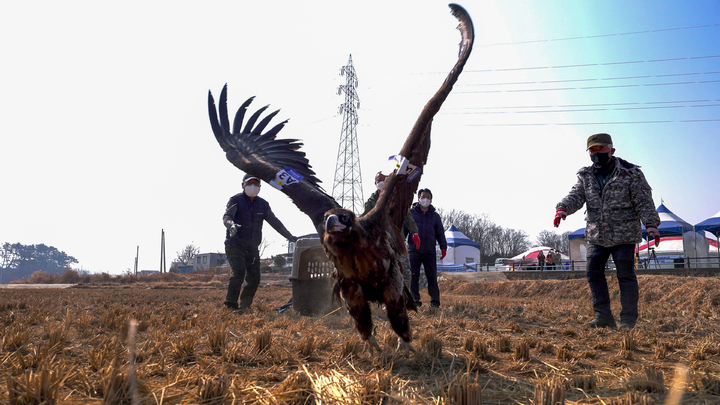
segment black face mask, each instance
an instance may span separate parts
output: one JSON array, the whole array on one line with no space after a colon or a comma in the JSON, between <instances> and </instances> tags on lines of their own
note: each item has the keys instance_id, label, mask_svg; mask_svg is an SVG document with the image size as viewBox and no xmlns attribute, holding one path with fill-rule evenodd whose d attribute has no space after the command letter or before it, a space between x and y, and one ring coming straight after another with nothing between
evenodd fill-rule
<instances>
[{"instance_id":1,"label":"black face mask","mask_svg":"<svg viewBox=\"0 0 720 405\"><path fill-rule=\"evenodd\" d=\"M603 166L607 164L610 160L609 152L605 152L607 153L596 153L590 156L591 159L593 163L599 166Z\"/></svg>"}]
</instances>

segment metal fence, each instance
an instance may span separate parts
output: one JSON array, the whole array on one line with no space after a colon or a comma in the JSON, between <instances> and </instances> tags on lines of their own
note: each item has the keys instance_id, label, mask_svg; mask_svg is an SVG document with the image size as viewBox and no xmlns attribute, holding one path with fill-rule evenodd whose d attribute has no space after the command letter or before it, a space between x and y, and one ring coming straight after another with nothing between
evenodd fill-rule
<instances>
[{"instance_id":1,"label":"metal fence","mask_svg":"<svg viewBox=\"0 0 720 405\"><path fill-rule=\"evenodd\" d=\"M648 257L641 256L635 260L635 269L677 269L688 268L686 269L720 268L720 257L714 256L692 258L653 256L653 254ZM477 267L477 271L582 271L586 271L587 261L583 260L565 260L561 263L551 267L546 265L541 269L537 264L509 265L498 265L494 263L487 263L481 264ZM617 270L614 263L611 258L606 264L606 270Z\"/></svg>"}]
</instances>

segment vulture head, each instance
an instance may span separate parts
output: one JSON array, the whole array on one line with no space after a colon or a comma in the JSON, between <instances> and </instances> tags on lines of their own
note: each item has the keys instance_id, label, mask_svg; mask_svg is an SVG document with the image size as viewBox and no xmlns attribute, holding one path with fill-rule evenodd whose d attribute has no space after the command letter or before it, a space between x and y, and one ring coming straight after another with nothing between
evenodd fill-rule
<instances>
[{"instance_id":1,"label":"vulture head","mask_svg":"<svg viewBox=\"0 0 720 405\"><path fill-rule=\"evenodd\" d=\"M356 215L350 210L342 208L335 208L326 212L324 218L324 223L325 237L328 242L341 243L349 243L356 242L365 235L362 227L359 223Z\"/></svg>"}]
</instances>

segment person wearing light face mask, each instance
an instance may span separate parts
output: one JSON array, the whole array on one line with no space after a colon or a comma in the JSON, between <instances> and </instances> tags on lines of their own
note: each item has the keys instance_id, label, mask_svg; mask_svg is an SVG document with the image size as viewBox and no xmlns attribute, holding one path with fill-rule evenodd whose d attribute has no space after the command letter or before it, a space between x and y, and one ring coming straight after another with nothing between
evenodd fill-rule
<instances>
[{"instance_id":1,"label":"person wearing light face mask","mask_svg":"<svg viewBox=\"0 0 720 405\"><path fill-rule=\"evenodd\" d=\"M262 225L265 220L279 233L291 242L296 242L298 238L291 234L274 214L267 201L258 196L260 189L260 179L247 173L242 180L243 192L235 195L228 201L223 219L226 230L225 248L228 262L232 270L232 274L229 280L225 304L226 308L232 312L241 313L251 312L251 305L260 282L260 267L259 246L262 241ZM244 281L245 287L241 288Z\"/></svg>"},{"instance_id":2,"label":"person wearing light face mask","mask_svg":"<svg viewBox=\"0 0 720 405\"><path fill-rule=\"evenodd\" d=\"M441 218L432 205L432 192L426 188L418 191L418 202L413 204L410 211L418 227L420 239L420 247L410 245L409 256L412 275L410 290L418 307L422 305L419 289L420 268L422 264L428 283L428 292L430 296L432 308L440 308L440 294L437 279L436 241L441 250L441 260L445 257L447 250L447 243Z\"/></svg>"},{"instance_id":3,"label":"person wearing light face mask","mask_svg":"<svg viewBox=\"0 0 720 405\"><path fill-rule=\"evenodd\" d=\"M587 150L593 164L578 171L578 181L567 196L557 205L554 226L558 227L561 220L586 205L586 223L585 238L588 242L586 275L589 284L595 318L586 325L594 328L618 326L622 329L633 329L638 318L639 287L634 269L634 258L635 244L642 241L641 222L645 225L649 236L654 239L655 246L660 244L660 236L658 230L660 219L653 202L651 189L639 167L615 156L611 135L601 133L590 136L587 141ZM605 275L605 266L611 255L617 269L621 303L620 324L616 325L611 309L609 292Z\"/></svg>"}]
</instances>

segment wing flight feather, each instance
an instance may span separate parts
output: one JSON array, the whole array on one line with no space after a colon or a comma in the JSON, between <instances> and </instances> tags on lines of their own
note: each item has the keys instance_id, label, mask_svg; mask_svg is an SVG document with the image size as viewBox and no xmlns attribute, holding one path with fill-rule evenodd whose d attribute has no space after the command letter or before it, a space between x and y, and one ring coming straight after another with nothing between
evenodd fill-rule
<instances>
[{"instance_id":1,"label":"wing flight feather","mask_svg":"<svg viewBox=\"0 0 720 405\"><path fill-rule=\"evenodd\" d=\"M208 109L211 126L216 139L226 154L226 158L239 169L256 177L281 190L285 194L292 199L293 203L310 218L321 237L323 233L323 218L326 211L339 206L332 197L326 194L319 184L321 182L316 176L304 152L300 151L302 144L298 139L276 139L277 135L287 122L287 120L275 125L265 133L262 133L279 111L275 111L259 119L269 106L262 107L251 115L244 127L242 127L245 114L254 97L247 99L240 107L235 116L232 133L230 129L227 106L227 84L221 92L219 105L217 109L212 94L208 93ZM286 175L289 169L303 177L298 182Z\"/></svg>"},{"instance_id":2,"label":"wing flight feather","mask_svg":"<svg viewBox=\"0 0 720 405\"><path fill-rule=\"evenodd\" d=\"M376 205L376 209L382 209L383 205L387 203L391 223L401 228L403 220L412 203L422 175L422 168L426 164L430 146L431 123L434 117L448 96L461 73L470 55L474 40L474 29L472 21L466 10L457 4L450 4L451 12L459 21L458 29L461 34L461 39L458 59L441 86L424 107L416 121L399 154L407 159L411 164L420 168L420 174L410 182L406 182L407 176L401 175L399 179L394 179L396 172L392 173L385 183L385 191ZM369 212L366 216L379 215L373 211Z\"/></svg>"}]
</instances>

